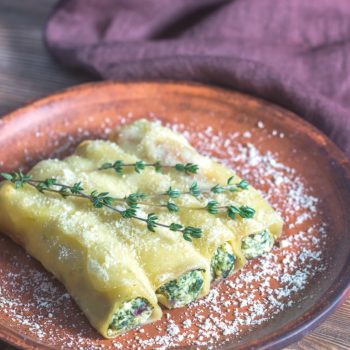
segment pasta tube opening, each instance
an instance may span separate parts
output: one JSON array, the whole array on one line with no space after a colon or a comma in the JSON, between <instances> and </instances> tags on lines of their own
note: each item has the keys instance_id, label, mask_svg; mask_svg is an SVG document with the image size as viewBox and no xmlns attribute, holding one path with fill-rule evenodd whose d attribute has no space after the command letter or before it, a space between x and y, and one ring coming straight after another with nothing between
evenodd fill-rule
<instances>
[{"instance_id":1,"label":"pasta tube opening","mask_svg":"<svg viewBox=\"0 0 350 350\"><path fill-rule=\"evenodd\" d=\"M198 298L201 290L204 284L205 271L201 269L196 269L198 270L193 270L182 275L176 279L169 281L159 288L156 292L159 296L159 301L167 307L170 308L177 308L182 307L190 303Z\"/></svg>"},{"instance_id":2,"label":"pasta tube opening","mask_svg":"<svg viewBox=\"0 0 350 350\"><path fill-rule=\"evenodd\" d=\"M274 242L273 236L270 231L266 229L260 232L253 234L251 234L242 239L242 252L246 259L252 259L262 255L263 253L268 252L272 249Z\"/></svg>"},{"instance_id":3,"label":"pasta tube opening","mask_svg":"<svg viewBox=\"0 0 350 350\"><path fill-rule=\"evenodd\" d=\"M112 337L127 330L129 330L145 323L150 317L154 309L152 305L144 298L139 297L134 299L124 302L118 309L114 314L111 322L108 328L108 336Z\"/></svg>"},{"instance_id":4,"label":"pasta tube opening","mask_svg":"<svg viewBox=\"0 0 350 350\"><path fill-rule=\"evenodd\" d=\"M210 267L211 271L212 281L226 278L233 272L235 265L236 258L234 254L231 245L226 242L219 246L214 253L212 258Z\"/></svg>"}]
</instances>

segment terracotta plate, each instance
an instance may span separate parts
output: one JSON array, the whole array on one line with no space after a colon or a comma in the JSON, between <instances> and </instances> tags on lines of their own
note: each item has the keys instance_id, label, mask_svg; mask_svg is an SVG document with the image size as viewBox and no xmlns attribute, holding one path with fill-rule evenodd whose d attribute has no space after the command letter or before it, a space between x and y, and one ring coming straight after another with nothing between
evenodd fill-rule
<instances>
[{"instance_id":1,"label":"terracotta plate","mask_svg":"<svg viewBox=\"0 0 350 350\"><path fill-rule=\"evenodd\" d=\"M109 82L84 85L55 94L20 109L0 120L0 171L27 169L40 160L49 157L62 157L83 139L108 137L115 126L143 117L158 120L184 133L201 152L212 156L234 168L265 194L276 209L280 211L286 222L283 236L271 253L252 261L240 272L212 290L209 296L189 307L166 313L161 321L130 332L112 341L102 339L90 326L62 285L57 281L19 247L4 236L0 235L0 338L25 349L63 348L84 349L108 349L186 347L208 347L226 349L245 349L257 346L264 348L278 348L295 340L317 325L345 296L349 286L350 272L350 168L346 157L321 133L288 111L254 98L239 93L197 85L174 83L134 83L124 84Z\"/></svg>"}]
</instances>

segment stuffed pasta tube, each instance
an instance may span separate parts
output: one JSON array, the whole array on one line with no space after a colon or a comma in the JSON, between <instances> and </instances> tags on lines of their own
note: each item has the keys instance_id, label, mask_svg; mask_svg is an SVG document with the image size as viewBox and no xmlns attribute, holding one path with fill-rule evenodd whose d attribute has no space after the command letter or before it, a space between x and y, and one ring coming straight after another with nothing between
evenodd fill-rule
<instances>
[{"instance_id":1,"label":"stuffed pasta tube","mask_svg":"<svg viewBox=\"0 0 350 350\"><path fill-rule=\"evenodd\" d=\"M60 195L54 194L49 195L40 193L35 189L27 185L20 189L16 189L12 183L6 181L1 184L0 191L0 214L1 230L22 246L48 270L56 276L65 286L70 294L90 321L91 325L105 337L109 338L142 324L152 322L161 318L162 313L157 303L157 299L145 273L133 256L127 245L116 239L111 239L108 226L100 221L93 211L85 209L85 202L79 199L63 199ZM69 173L62 163L57 161L46 161L39 163L30 173L37 179L45 179L54 175L61 179L66 178Z\"/></svg>"}]
</instances>

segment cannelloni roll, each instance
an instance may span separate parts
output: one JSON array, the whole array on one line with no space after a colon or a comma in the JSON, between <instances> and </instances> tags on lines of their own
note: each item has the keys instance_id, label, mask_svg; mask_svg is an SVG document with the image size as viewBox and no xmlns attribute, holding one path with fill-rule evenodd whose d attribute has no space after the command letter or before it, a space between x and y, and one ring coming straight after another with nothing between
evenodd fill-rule
<instances>
[{"instance_id":1,"label":"cannelloni roll","mask_svg":"<svg viewBox=\"0 0 350 350\"><path fill-rule=\"evenodd\" d=\"M162 313L151 285L148 279L127 245L116 239L111 239L108 225L102 223L92 210L88 211L84 208L86 203L79 199L64 199L60 196L55 194L46 195L29 186L25 186L21 189L15 189L13 183L3 182L0 188L0 214L1 230L21 245L49 271L55 275L64 285L85 314L92 325L105 337L113 337L118 334L143 323L151 322L161 318ZM61 179L71 176L70 172L57 161L46 161L39 163L30 173L38 179L43 179L54 175Z\"/></svg>"}]
</instances>

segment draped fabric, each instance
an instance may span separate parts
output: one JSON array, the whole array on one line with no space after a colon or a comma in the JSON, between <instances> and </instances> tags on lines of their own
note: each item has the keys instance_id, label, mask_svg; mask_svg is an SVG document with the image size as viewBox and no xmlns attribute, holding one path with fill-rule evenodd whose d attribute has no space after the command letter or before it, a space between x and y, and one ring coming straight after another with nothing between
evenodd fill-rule
<instances>
[{"instance_id":1,"label":"draped fabric","mask_svg":"<svg viewBox=\"0 0 350 350\"><path fill-rule=\"evenodd\" d=\"M221 86L254 95L282 106L296 113L323 131L350 156L350 3L345 0L239 0L233 1L211 0L63 0L58 3L48 21L45 36L48 48L58 61L68 67L83 70L99 78L127 81L134 80L190 80Z\"/></svg>"}]
</instances>

